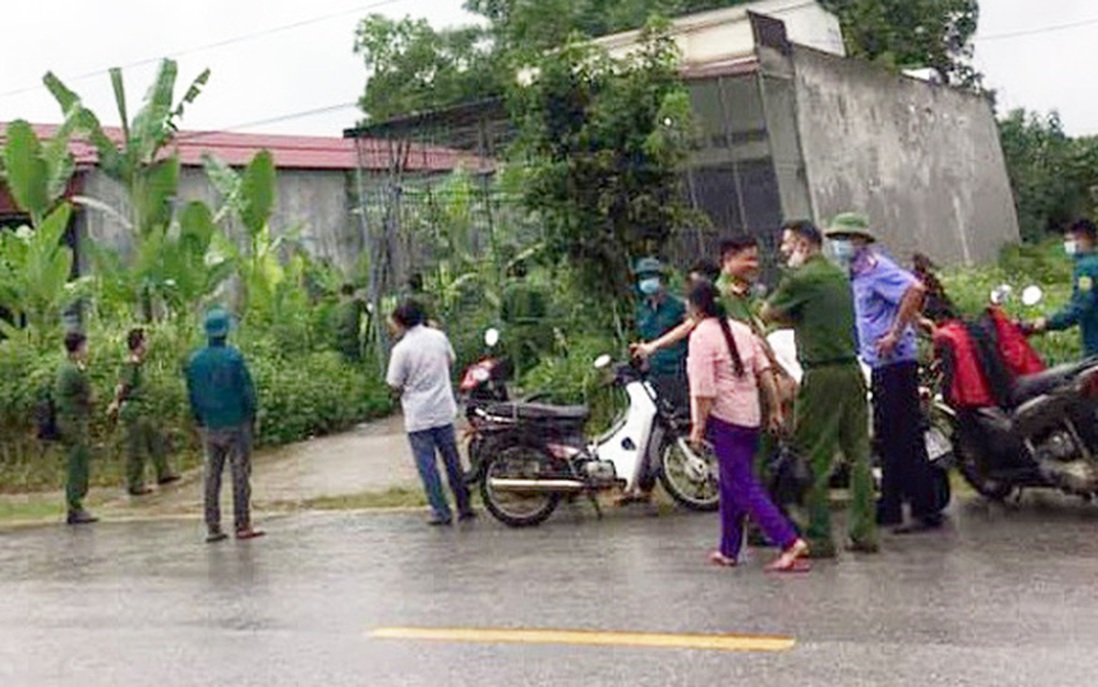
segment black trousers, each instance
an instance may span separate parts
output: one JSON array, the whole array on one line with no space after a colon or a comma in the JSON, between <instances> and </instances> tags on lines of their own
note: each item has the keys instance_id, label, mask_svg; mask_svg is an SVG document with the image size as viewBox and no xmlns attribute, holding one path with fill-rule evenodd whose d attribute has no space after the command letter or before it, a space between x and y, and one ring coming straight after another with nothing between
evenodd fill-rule
<instances>
[{"instance_id":1,"label":"black trousers","mask_svg":"<svg viewBox=\"0 0 1098 687\"><path fill-rule=\"evenodd\" d=\"M918 364L913 361L892 364L873 371L872 386L875 442L882 459L882 476L881 495L878 504L878 522L884 525L895 525L903 522L903 502L911 503L912 516L916 518L935 517L941 509L935 490L933 470L929 462L923 433L925 424L918 393Z\"/></svg>"}]
</instances>

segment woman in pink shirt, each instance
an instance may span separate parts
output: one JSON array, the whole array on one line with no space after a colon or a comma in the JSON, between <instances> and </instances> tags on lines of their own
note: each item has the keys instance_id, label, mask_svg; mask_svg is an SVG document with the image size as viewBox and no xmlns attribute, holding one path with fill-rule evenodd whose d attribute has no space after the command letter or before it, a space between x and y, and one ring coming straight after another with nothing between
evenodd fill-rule
<instances>
[{"instance_id":1,"label":"woman in pink shirt","mask_svg":"<svg viewBox=\"0 0 1098 687\"><path fill-rule=\"evenodd\" d=\"M748 325L727 318L724 309L718 302L718 288L706 281L692 287L688 297L690 314L698 323L690 336L687 368L691 398L692 426L691 441L697 445L707 439L712 443L719 461L721 535L720 548L710 553L710 562L726 566L736 566L742 545L744 520L749 515L782 553L766 570L782 572L807 570L808 544L798 536L792 525L773 504L752 473L762 416L759 401L759 384L772 399L775 392L772 376L765 374L770 364L760 342ZM780 404L768 404L776 409L767 420L771 426L781 426Z\"/></svg>"}]
</instances>

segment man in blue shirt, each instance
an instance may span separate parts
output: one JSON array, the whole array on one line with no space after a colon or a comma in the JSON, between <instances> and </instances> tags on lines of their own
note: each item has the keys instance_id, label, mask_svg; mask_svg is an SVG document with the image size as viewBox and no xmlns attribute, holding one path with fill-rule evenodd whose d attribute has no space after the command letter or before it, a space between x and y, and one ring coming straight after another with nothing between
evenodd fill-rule
<instances>
[{"instance_id":1,"label":"man in blue shirt","mask_svg":"<svg viewBox=\"0 0 1098 687\"><path fill-rule=\"evenodd\" d=\"M849 269L852 279L860 357L872 370L874 437L882 457L882 484L878 512L878 524L896 527L896 533L918 532L941 527L942 515L925 446L918 388L917 343L913 323L917 321L926 291L925 286L909 272L872 247L876 240L867 218L857 213L843 213L833 220L828 232L834 257ZM911 505L912 523L903 525L903 504L906 499Z\"/></svg>"}]
</instances>

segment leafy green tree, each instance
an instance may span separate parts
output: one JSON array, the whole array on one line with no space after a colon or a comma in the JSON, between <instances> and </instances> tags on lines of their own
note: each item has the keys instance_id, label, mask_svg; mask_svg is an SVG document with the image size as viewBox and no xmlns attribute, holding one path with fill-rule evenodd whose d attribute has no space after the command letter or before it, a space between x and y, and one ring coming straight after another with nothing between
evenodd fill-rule
<instances>
[{"instance_id":1,"label":"leafy green tree","mask_svg":"<svg viewBox=\"0 0 1098 687\"><path fill-rule=\"evenodd\" d=\"M1029 241L1039 241L1049 233L1058 232L1075 219L1092 214L1095 209L1095 192L1098 188L1098 138L1073 139L1064 132L1058 114L1041 115L1016 109L999 122L1000 137L1015 200L1022 236Z\"/></svg>"},{"instance_id":2,"label":"leafy green tree","mask_svg":"<svg viewBox=\"0 0 1098 687\"><path fill-rule=\"evenodd\" d=\"M359 103L369 122L500 95L507 81L506 70L500 67L498 52L494 50L484 28L473 26L437 31L424 19L406 18L398 21L374 13L362 21L356 31L355 52L363 57L369 80Z\"/></svg>"},{"instance_id":3,"label":"leafy green tree","mask_svg":"<svg viewBox=\"0 0 1098 687\"><path fill-rule=\"evenodd\" d=\"M875 61L895 69L933 69L944 83L964 87L979 88L982 77L971 64L973 53L972 39L976 32L979 15L978 0L821 0L821 4L836 14L840 20L849 56Z\"/></svg>"},{"instance_id":4,"label":"leafy green tree","mask_svg":"<svg viewBox=\"0 0 1098 687\"><path fill-rule=\"evenodd\" d=\"M654 23L644 30L641 52L617 61L577 37L560 50L543 56L533 85L520 91L516 107L523 121L519 150L530 162L524 204L545 223L548 257L573 261L588 289L619 298L628 298L631 259L649 253L658 253L677 229L691 218L681 186L680 166L686 158L691 124L689 96L678 72L678 54L664 24Z\"/></svg>"}]
</instances>

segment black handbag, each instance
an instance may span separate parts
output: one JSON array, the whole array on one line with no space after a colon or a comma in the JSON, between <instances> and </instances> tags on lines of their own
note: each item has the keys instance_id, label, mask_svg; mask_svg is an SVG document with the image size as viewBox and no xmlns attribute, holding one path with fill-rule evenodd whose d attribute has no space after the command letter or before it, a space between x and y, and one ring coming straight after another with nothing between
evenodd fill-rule
<instances>
[{"instance_id":1,"label":"black handbag","mask_svg":"<svg viewBox=\"0 0 1098 687\"><path fill-rule=\"evenodd\" d=\"M778 505L804 505L806 494L813 481L812 471L806 460L797 453L787 442L783 441L769 459L767 467L767 490Z\"/></svg>"}]
</instances>

